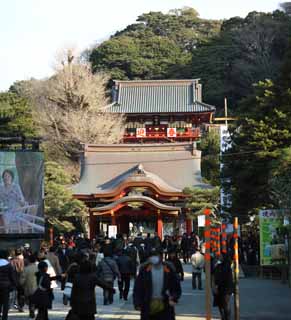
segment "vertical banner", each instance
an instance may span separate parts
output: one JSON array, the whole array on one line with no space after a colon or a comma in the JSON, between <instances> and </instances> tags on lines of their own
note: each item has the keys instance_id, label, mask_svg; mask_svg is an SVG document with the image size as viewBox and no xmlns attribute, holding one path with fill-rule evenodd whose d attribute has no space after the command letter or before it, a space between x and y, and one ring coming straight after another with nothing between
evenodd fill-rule
<instances>
[{"instance_id":1,"label":"vertical banner","mask_svg":"<svg viewBox=\"0 0 291 320\"><path fill-rule=\"evenodd\" d=\"M8 152L0 152L0 236L16 234L44 234L44 229L43 187L44 179L44 161L42 152L6 151Z\"/></svg>"},{"instance_id":2,"label":"vertical banner","mask_svg":"<svg viewBox=\"0 0 291 320\"><path fill-rule=\"evenodd\" d=\"M261 210L259 213L260 237L260 266L266 266L284 262L287 258L286 247L285 242L285 238L281 231L281 229L284 224L284 215L282 210Z\"/></svg>"}]
</instances>

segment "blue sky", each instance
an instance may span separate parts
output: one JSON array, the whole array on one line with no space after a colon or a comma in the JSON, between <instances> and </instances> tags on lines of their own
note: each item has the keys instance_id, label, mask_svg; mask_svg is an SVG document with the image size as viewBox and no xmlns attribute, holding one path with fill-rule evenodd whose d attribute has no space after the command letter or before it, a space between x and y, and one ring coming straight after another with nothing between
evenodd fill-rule
<instances>
[{"instance_id":1,"label":"blue sky","mask_svg":"<svg viewBox=\"0 0 291 320\"><path fill-rule=\"evenodd\" d=\"M167 12L171 9L180 8L187 6L193 7L199 12L201 17L205 18L222 19L234 16L244 16L251 11L272 11L278 8L279 0L105 0L0 0L0 37L1 41L0 54L0 91L7 90L14 81L28 79L32 77L41 78L48 76L52 73L52 67L56 53L60 48L72 46L82 49L101 41L116 31L121 29L134 22L138 15L151 11L158 11Z\"/></svg>"}]
</instances>

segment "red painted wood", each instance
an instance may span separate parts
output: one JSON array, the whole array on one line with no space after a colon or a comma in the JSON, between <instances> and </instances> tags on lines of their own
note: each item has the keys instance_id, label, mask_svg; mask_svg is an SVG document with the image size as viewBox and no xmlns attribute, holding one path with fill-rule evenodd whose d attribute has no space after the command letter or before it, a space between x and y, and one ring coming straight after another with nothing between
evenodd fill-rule
<instances>
[{"instance_id":1,"label":"red painted wood","mask_svg":"<svg viewBox=\"0 0 291 320\"><path fill-rule=\"evenodd\" d=\"M186 219L186 231L188 235L192 233L191 232L193 231L193 223L191 219Z\"/></svg>"}]
</instances>

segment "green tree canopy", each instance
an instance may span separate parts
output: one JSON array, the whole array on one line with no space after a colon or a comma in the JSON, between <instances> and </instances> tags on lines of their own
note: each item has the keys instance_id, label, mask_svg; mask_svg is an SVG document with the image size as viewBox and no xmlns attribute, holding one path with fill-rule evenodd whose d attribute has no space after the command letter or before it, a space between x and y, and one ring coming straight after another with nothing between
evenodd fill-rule
<instances>
[{"instance_id":1,"label":"green tree canopy","mask_svg":"<svg viewBox=\"0 0 291 320\"><path fill-rule=\"evenodd\" d=\"M191 188L185 188L184 190L185 194L189 196L187 200L186 207L192 209L192 212L196 215L198 215L202 213L204 209L208 208L216 210L219 203L220 194L220 190L218 187L212 188L207 188L203 189L201 188L193 187Z\"/></svg>"},{"instance_id":2,"label":"green tree canopy","mask_svg":"<svg viewBox=\"0 0 291 320\"><path fill-rule=\"evenodd\" d=\"M220 137L218 132L214 131L209 131L201 137L201 142L198 148L202 151L201 166L201 172L202 176L205 181L213 186L220 186Z\"/></svg>"},{"instance_id":3,"label":"green tree canopy","mask_svg":"<svg viewBox=\"0 0 291 320\"><path fill-rule=\"evenodd\" d=\"M90 58L92 63L93 71L104 71L110 74L112 79L153 79L176 78L187 78L191 76L191 71L190 67L193 50L202 43L206 41L211 37L219 32L221 21L201 19L196 11L190 7L177 10L173 10L166 14L159 12L151 12L138 17L137 22L118 32L107 41L93 49Z\"/></svg>"},{"instance_id":4,"label":"green tree canopy","mask_svg":"<svg viewBox=\"0 0 291 320\"><path fill-rule=\"evenodd\" d=\"M49 224L58 230L63 232L66 231L70 231L74 230L77 223L83 225L87 216L87 209L84 203L72 197L72 193L69 188L72 182L70 175L66 172L62 166L55 162L46 162L45 177L45 214Z\"/></svg>"},{"instance_id":5,"label":"green tree canopy","mask_svg":"<svg viewBox=\"0 0 291 320\"><path fill-rule=\"evenodd\" d=\"M7 136L20 136L33 137L37 135L37 130L34 120L33 122L32 110L31 106L25 98L21 97L14 93L10 92L2 92L0 95L0 134L2 137Z\"/></svg>"}]
</instances>

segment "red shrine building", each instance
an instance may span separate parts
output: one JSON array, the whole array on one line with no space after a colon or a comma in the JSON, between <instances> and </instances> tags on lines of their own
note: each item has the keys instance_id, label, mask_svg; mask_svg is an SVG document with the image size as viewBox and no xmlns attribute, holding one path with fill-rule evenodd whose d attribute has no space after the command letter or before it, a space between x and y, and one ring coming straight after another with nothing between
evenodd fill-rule
<instances>
[{"instance_id":1,"label":"red shrine building","mask_svg":"<svg viewBox=\"0 0 291 320\"><path fill-rule=\"evenodd\" d=\"M206 124L211 123L215 107L202 102L202 87L198 80L193 80L163 80L141 81L115 81L112 94L112 103L106 108L107 112L124 115L126 120L126 126L122 143L111 145L102 145L86 144L81 162L81 176L79 184L75 185L73 189L74 197L84 201L89 208L90 220L90 237L94 238L99 233L108 233L109 226L117 226L117 232L133 235L140 232L147 233L156 231L161 238L168 234L192 232L192 221L189 217L189 212L185 205L186 196L183 191L185 187L208 187L202 183L200 167L201 152L196 149L196 143L200 138Z\"/></svg>"}]
</instances>

